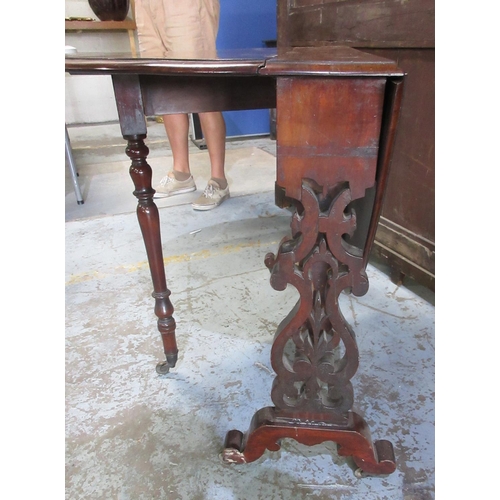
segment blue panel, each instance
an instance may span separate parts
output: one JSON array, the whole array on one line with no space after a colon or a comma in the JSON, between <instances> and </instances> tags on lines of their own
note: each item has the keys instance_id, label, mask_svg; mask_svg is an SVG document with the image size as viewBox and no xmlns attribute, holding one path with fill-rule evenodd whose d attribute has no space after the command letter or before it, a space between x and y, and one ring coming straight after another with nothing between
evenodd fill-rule
<instances>
[{"instance_id":1,"label":"blue panel","mask_svg":"<svg viewBox=\"0 0 500 500\"><path fill-rule=\"evenodd\" d=\"M217 49L252 48L265 47L265 40L276 40L277 33L276 28L277 21L276 14L277 0L220 0L220 22L217 43ZM268 134L270 130L269 110L246 110L242 111L224 112L228 137L245 135Z\"/></svg>"},{"instance_id":2,"label":"blue panel","mask_svg":"<svg viewBox=\"0 0 500 500\"><path fill-rule=\"evenodd\" d=\"M220 22L217 43L218 48L222 49L237 48L245 48L264 47L263 40L269 40L276 39L277 34L276 29L276 18L277 0L220 0Z\"/></svg>"},{"instance_id":3,"label":"blue panel","mask_svg":"<svg viewBox=\"0 0 500 500\"><path fill-rule=\"evenodd\" d=\"M262 110L250 110L225 112L223 113L226 123L227 137L248 135L269 134L270 132L270 117L269 110L266 109Z\"/></svg>"}]
</instances>

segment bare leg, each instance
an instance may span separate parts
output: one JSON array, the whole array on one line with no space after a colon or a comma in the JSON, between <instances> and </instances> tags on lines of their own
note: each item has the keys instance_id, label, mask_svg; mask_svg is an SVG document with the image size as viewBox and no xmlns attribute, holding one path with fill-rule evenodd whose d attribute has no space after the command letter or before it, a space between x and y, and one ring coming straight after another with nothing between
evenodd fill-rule
<instances>
[{"instance_id":1,"label":"bare leg","mask_svg":"<svg viewBox=\"0 0 500 500\"><path fill-rule=\"evenodd\" d=\"M173 159L173 169L179 172L190 173L189 160L188 135L189 133L189 123L187 114L175 114L171 115L164 115L163 117L164 125L172 151Z\"/></svg>"},{"instance_id":2,"label":"bare leg","mask_svg":"<svg viewBox=\"0 0 500 500\"><path fill-rule=\"evenodd\" d=\"M224 119L221 112L208 112L199 114L200 121L209 153L211 164L211 177L214 178L225 179L224 164L225 166L225 150L226 128Z\"/></svg>"}]
</instances>

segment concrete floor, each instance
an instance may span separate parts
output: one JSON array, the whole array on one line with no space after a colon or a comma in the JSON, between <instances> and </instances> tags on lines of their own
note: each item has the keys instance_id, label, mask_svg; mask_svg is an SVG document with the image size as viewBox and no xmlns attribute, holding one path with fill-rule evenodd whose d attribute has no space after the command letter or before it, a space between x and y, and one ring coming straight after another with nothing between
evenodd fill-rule
<instances>
[{"instance_id":1,"label":"concrete floor","mask_svg":"<svg viewBox=\"0 0 500 500\"><path fill-rule=\"evenodd\" d=\"M255 410L272 404L269 396L273 377L269 357L274 330L298 299L294 289L277 292L269 285L269 273L263 263L266 252L276 252L278 244L289 228L289 213L274 206L275 143L268 138L229 141L227 166L232 198L216 210L203 213L192 211L190 204L196 192L159 202L168 283L174 305L180 354L177 366L166 376L157 376L154 366L163 356L153 308L152 287L145 252L137 221L123 142L116 124L68 128L85 202L78 206L68 172L66 181L66 499L171 500L288 499L425 500L434 498L434 295L412 283L409 288L395 286L377 263L368 267L370 289L364 297L342 296L342 312L356 331L360 354L360 367L353 380L356 411L365 417L374 439L387 439L393 442L398 468L391 476L356 479L351 461L339 456L333 443L307 447L285 439L279 452L266 452L260 460L246 465L225 465L218 459L226 432L232 428L246 431ZM157 179L164 174L172 161L161 123L149 123L150 163ZM192 166L199 189L203 189L208 171L208 153L192 146Z\"/></svg>"}]
</instances>

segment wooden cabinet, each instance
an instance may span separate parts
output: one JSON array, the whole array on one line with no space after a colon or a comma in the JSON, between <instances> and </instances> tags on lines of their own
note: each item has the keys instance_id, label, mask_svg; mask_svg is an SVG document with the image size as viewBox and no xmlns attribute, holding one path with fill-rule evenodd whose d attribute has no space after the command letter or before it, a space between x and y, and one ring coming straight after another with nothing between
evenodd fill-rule
<instances>
[{"instance_id":1,"label":"wooden cabinet","mask_svg":"<svg viewBox=\"0 0 500 500\"><path fill-rule=\"evenodd\" d=\"M404 94L385 199L372 253L385 259L392 271L393 281L403 281L406 275L433 290L435 278L434 258L435 250L435 201L434 178L435 167L434 152L435 135L434 50L434 0L408 0L404 2L393 0L372 1L368 0L278 0L278 48L303 46L346 45L396 61L399 67L406 73Z\"/></svg>"}]
</instances>

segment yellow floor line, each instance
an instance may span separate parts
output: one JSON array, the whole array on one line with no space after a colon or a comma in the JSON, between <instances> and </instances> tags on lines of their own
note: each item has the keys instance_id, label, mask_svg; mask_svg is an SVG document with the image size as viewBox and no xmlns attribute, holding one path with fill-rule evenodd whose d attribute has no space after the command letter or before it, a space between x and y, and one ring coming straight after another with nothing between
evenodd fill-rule
<instances>
[{"instance_id":1,"label":"yellow floor line","mask_svg":"<svg viewBox=\"0 0 500 500\"><path fill-rule=\"evenodd\" d=\"M197 252L168 256L163 259L165 266L191 261L213 258L218 256L230 254L239 252L248 248L254 248L262 245L261 240L251 242L226 245L216 250L205 249ZM103 272L98 270L88 271L76 274L72 274L64 285L69 286L83 282L107 278L105 277L121 274L137 272L148 267L148 261L146 260L131 264L125 264L115 267L112 272ZM279 241L274 241L265 244L275 247Z\"/></svg>"}]
</instances>

